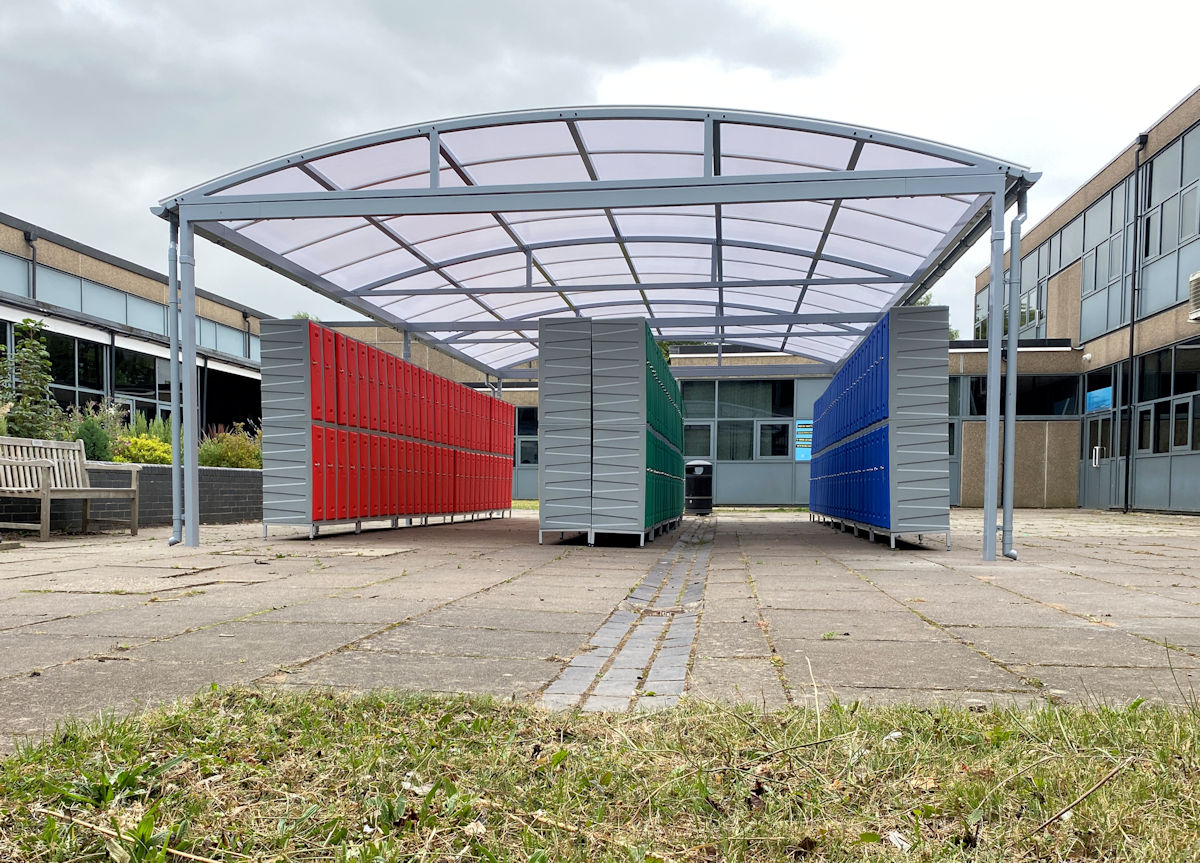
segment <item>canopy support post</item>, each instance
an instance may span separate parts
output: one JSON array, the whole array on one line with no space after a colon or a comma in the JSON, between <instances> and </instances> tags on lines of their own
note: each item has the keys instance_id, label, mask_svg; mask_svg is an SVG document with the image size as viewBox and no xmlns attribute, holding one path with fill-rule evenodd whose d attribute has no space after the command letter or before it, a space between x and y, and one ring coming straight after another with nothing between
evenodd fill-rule
<instances>
[{"instance_id":1,"label":"canopy support post","mask_svg":"<svg viewBox=\"0 0 1200 863\"><path fill-rule=\"evenodd\" d=\"M1004 299L1003 264L1005 234L1004 221L1005 204L1003 187L993 192L991 208L991 267L989 291L987 386L985 433L985 461L982 559L993 562L996 558L998 488L999 484L1000 414L1001 341L1003 327L1003 303Z\"/></svg>"},{"instance_id":2,"label":"canopy support post","mask_svg":"<svg viewBox=\"0 0 1200 863\"><path fill-rule=\"evenodd\" d=\"M199 547L199 478L197 457L198 447L198 417L199 401L197 388L196 311L194 239L194 229L181 207L179 255L181 291L180 325L182 333L182 388L184 477L183 489L184 543L189 547Z\"/></svg>"},{"instance_id":3,"label":"canopy support post","mask_svg":"<svg viewBox=\"0 0 1200 863\"><path fill-rule=\"evenodd\" d=\"M171 424L170 428L172 456L171 483L172 505L172 535L168 542L169 547L182 542L182 449L180 443L180 430L181 414L179 350L180 346L179 283L179 224L177 218L172 217L170 223L170 233L168 261L169 301L168 309L170 346L169 377L171 412Z\"/></svg>"},{"instance_id":4,"label":"canopy support post","mask_svg":"<svg viewBox=\"0 0 1200 863\"><path fill-rule=\"evenodd\" d=\"M1006 391L1003 439L1003 498L1002 553L1007 558L1017 560L1017 554L1013 547L1013 525L1017 375L1019 344L1021 279L1021 230L1027 214L1027 193L1023 188L1018 192L1017 205L1018 211L1011 223L1009 281L1008 302L1009 306L1006 357Z\"/></svg>"}]
</instances>

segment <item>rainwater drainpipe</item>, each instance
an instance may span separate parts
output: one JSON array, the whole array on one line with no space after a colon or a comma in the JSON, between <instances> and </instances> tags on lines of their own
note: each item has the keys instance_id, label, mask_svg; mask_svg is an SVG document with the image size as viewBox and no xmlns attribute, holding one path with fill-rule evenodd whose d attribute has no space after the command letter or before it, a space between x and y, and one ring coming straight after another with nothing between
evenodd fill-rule
<instances>
[{"instance_id":1,"label":"rainwater drainpipe","mask_svg":"<svg viewBox=\"0 0 1200 863\"><path fill-rule=\"evenodd\" d=\"M182 542L182 469L180 439L181 406L180 401L179 332L179 296L178 263L179 224L177 219L170 220L169 264L168 268L169 296L168 314L169 322L170 354L169 366L170 370L171 430L172 463L171 476L172 502L172 535L168 542L169 547Z\"/></svg>"},{"instance_id":2,"label":"rainwater drainpipe","mask_svg":"<svg viewBox=\"0 0 1200 863\"><path fill-rule=\"evenodd\" d=\"M1016 561L1017 554L1013 547L1013 510L1015 455L1015 426L1018 352L1019 348L1019 306L1021 286L1021 230L1027 216L1027 191L1023 188L1018 192L1017 203L1018 212L1011 223L1009 282L1009 303L1006 357L1006 391L1003 438L1003 491L1002 554L1008 558Z\"/></svg>"},{"instance_id":3,"label":"rainwater drainpipe","mask_svg":"<svg viewBox=\"0 0 1200 863\"><path fill-rule=\"evenodd\" d=\"M37 242L38 238L36 233L30 229L24 232L24 240L31 249L31 265L30 298L37 302L37 269L38 263Z\"/></svg>"},{"instance_id":4,"label":"rainwater drainpipe","mask_svg":"<svg viewBox=\"0 0 1200 863\"><path fill-rule=\"evenodd\" d=\"M1134 373L1135 353L1135 329L1138 306L1139 278L1139 263L1141 248L1140 228L1141 220L1140 158L1148 143L1148 133L1138 135L1133 176L1134 217L1133 222L1133 256L1130 279L1130 315L1128 349L1129 404L1123 406L1129 413L1129 430L1127 437L1132 438L1136 426L1135 405L1137 401L1136 384L1137 379ZM1134 459L1135 448L1130 441L1121 441L1126 450L1124 477L1123 512L1128 515L1130 508L1132 463ZM1117 412L1117 424L1120 429L1120 413Z\"/></svg>"}]
</instances>

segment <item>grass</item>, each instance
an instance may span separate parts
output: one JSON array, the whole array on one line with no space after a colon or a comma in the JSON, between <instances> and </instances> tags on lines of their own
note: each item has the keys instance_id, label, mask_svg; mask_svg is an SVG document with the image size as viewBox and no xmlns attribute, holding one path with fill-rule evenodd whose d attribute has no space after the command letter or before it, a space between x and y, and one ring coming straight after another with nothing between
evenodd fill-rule
<instances>
[{"instance_id":1,"label":"grass","mask_svg":"<svg viewBox=\"0 0 1200 863\"><path fill-rule=\"evenodd\" d=\"M539 509L539 500L534 499L532 500L527 499L521 500L515 499L511 501L511 509L516 510L531 510L535 511Z\"/></svg>"},{"instance_id":2,"label":"grass","mask_svg":"<svg viewBox=\"0 0 1200 863\"><path fill-rule=\"evenodd\" d=\"M227 690L137 717L61 727L47 743L22 749L0 763L0 859L18 861L175 860L266 861L387 861L410 860L560 861L986 861L1041 860L1195 861L1200 830L1200 722L1194 713L1147 706L974 711L845 705L770 713L695 702L651 715L563 714L478 698Z\"/></svg>"}]
</instances>

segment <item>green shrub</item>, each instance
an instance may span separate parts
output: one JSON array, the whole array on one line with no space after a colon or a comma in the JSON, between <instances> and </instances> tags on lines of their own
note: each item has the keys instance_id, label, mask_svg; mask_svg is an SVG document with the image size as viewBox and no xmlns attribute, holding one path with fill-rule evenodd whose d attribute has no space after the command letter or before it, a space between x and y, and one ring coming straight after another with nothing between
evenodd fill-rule
<instances>
[{"instance_id":1,"label":"green shrub","mask_svg":"<svg viewBox=\"0 0 1200 863\"><path fill-rule=\"evenodd\" d=\"M165 420L161 417L156 417L149 422L147 432L150 436L167 444L171 444L171 429L169 420Z\"/></svg>"},{"instance_id":2,"label":"green shrub","mask_svg":"<svg viewBox=\"0 0 1200 863\"><path fill-rule=\"evenodd\" d=\"M139 411L134 411L130 419L129 429L133 437L141 437L149 435L149 421L145 415Z\"/></svg>"},{"instance_id":3,"label":"green shrub","mask_svg":"<svg viewBox=\"0 0 1200 863\"><path fill-rule=\"evenodd\" d=\"M83 441L85 450L86 458L93 461L111 461L112 455L109 436L95 419L89 418L81 422L74 439Z\"/></svg>"},{"instance_id":4,"label":"green shrub","mask_svg":"<svg viewBox=\"0 0 1200 863\"><path fill-rule=\"evenodd\" d=\"M112 461L145 464L170 464L172 460L172 451L169 444L159 441L147 435L142 435L131 437L119 437L115 443Z\"/></svg>"},{"instance_id":5,"label":"green shrub","mask_svg":"<svg viewBox=\"0 0 1200 863\"><path fill-rule=\"evenodd\" d=\"M129 410L125 404L106 397L98 401L92 401L82 408L72 405L64 408L62 424L62 440L78 440L78 431L85 421L92 420L100 426L111 443L124 433Z\"/></svg>"},{"instance_id":6,"label":"green shrub","mask_svg":"<svg viewBox=\"0 0 1200 863\"><path fill-rule=\"evenodd\" d=\"M257 430L252 434L244 428L241 423L235 423L233 430L218 429L207 434L200 443L197 462L202 466L245 468L262 468L261 430Z\"/></svg>"}]
</instances>

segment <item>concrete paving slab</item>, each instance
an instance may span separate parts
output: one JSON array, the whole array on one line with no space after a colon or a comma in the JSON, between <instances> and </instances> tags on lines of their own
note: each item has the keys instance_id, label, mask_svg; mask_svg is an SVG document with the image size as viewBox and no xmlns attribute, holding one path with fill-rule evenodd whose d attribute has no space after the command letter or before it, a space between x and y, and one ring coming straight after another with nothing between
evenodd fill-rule
<instances>
[{"instance_id":1,"label":"concrete paving slab","mask_svg":"<svg viewBox=\"0 0 1200 863\"><path fill-rule=\"evenodd\" d=\"M772 636L776 638L805 639L852 638L876 641L938 641L947 639L942 631L926 623L914 614L902 610L864 612L859 610L843 611L815 610L804 611L767 609L764 613L770 625Z\"/></svg>"},{"instance_id":2,"label":"concrete paving slab","mask_svg":"<svg viewBox=\"0 0 1200 863\"><path fill-rule=\"evenodd\" d=\"M297 665L356 641L375 631L373 624L275 623L244 621L219 624L134 648L126 654L136 661L185 662L201 665L246 664L252 668L269 669Z\"/></svg>"},{"instance_id":3,"label":"concrete paving slab","mask_svg":"<svg viewBox=\"0 0 1200 863\"><path fill-rule=\"evenodd\" d=\"M573 633L531 632L512 629L491 629L405 624L359 641L356 646L361 649L400 653L438 654L444 656L545 659L549 657L568 658L574 656L582 646L583 636Z\"/></svg>"},{"instance_id":4,"label":"concrete paving slab","mask_svg":"<svg viewBox=\"0 0 1200 863\"><path fill-rule=\"evenodd\" d=\"M526 698L544 686L560 666L542 660L486 658L464 659L460 657L384 653L371 651L345 650L311 663L279 679L291 685L329 686L363 690L385 688L446 693L465 692L485 693L504 698L513 697Z\"/></svg>"},{"instance_id":5,"label":"concrete paving slab","mask_svg":"<svg viewBox=\"0 0 1200 863\"><path fill-rule=\"evenodd\" d=\"M697 658L692 668L687 690L687 697L728 702L748 702L765 706L769 709L785 707L788 702L778 676L773 666L765 659L722 658L718 659Z\"/></svg>"},{"instance_id":6,"label":"concrete paving slab","mask_svg":"<svg viewBox=\"0 0 1200 863\"><path fill-rule=\"evenodd\" d=\"M1064 637L1060 629L978 627L969 629L951 628L951 632L1006 665L1077 665L1101 668L1157 667L1168 665L1168 650L1126 633L1096 626L1084 631L1072 631L1070 637ZM1178 667L1200 668L1200 659L1175 651L1170 651L1172 660Z\"/></svg>"},{"instance_id":7,"label":"concrete paving slab","mask_svg":"<svg viewBox=\"0 0 1200 863\"><path fill-rule=\"evenodd\" d=\"M805 641L778 637L775 642L778 655L785 661L785 673L798 686L807 679L809 662L818 684L831 686L882 687L918 689L969 689L985 691L1008 691L1022 688L1017 678L963 645L952 643L859 641L852 639Z\"/></svg>"},{"instance_id":8,"label":"concrete paving slab","mask_svg":"<svg viewBox=\"0 0 1200 863\"><path fill-rule=\"evenodd\" d=\"M31 625L31 629L45 634L101 636L123 640L168 637L216 623L233 620L246 616L242 610L223 606L213 606L194 601L196 596L174 602L152 602L124 608L94 612L89 614L61 618Z\"/></svg>"},{"instance_id":9,"label":"concrete paving slab","mask_svg":"<svg viewBox=\"0 0 1200 863\"><path fill-rule=\"evenodd\" d=\"M117 643L111 638L96 636L73 636L42 634L26 628L21 630L0 632L0 677L27 676L32 672L75 659L110 653L116 649Z\"/></svg>"},{"instance_id":10,"label":"concrete paving slab","mask_svg":"<svg viewBox=\"0 0 1200 863\"><path fill-rule=\"evenodd\" d=\"M739 623L711 623L704 621L700 624L698 637L699 643L697 650L699 656L715 658L767 656L770 651L763 629L755 622Z\"/></svg>"},{"instance_id":11,"label":"concrete paving slab","mask_svg":"<svg viewBox=\"0 0 1200 863\"><path fill-rule=\"evenodd\" d=\"M1098 668L1078 666L1014 666L1014 670L1044 685L1038 688L1040 695L1093 706L1103 705L1121 707L1138 698L1143 698L1151 702L1184 706L1194 710L1200 707L1200 670L1172 668Z\"/></svg>"}]
</instances>

